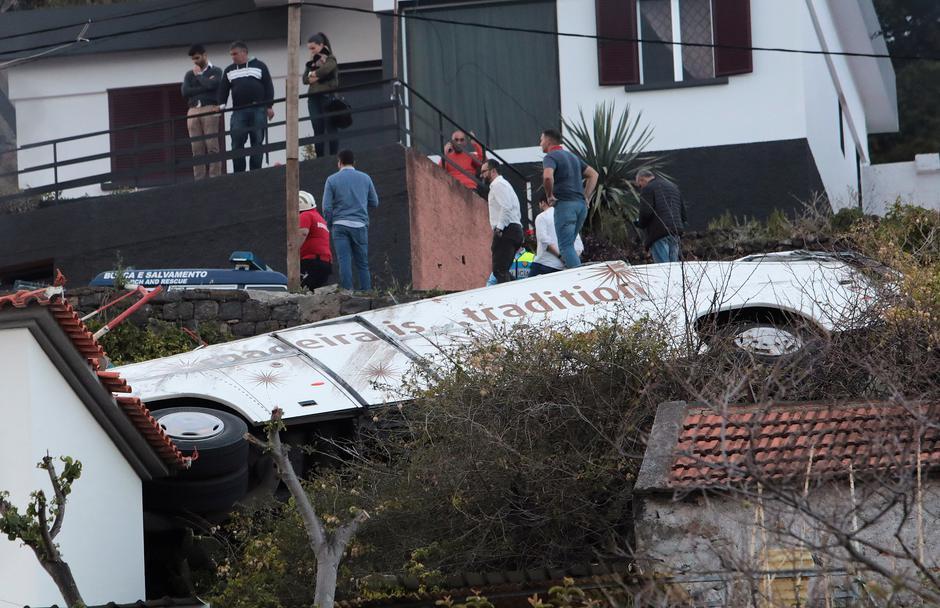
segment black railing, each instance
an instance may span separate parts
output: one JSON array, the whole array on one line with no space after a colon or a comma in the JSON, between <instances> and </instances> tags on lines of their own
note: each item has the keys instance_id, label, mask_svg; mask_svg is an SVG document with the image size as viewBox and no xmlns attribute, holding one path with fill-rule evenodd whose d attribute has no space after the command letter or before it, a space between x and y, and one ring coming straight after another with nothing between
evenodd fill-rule
<instances>
[{"instance_id":1,"label":"black railing","mask_svg":"<svg viewBox=\"0 0 940 608\"><path fill-rule=\"evenodd\" d=\"M285 150L285 141L265 141L258 145L235 150L222 149L219 153L194 157L191 152L177 154L177 149L195 142L230 135L231 131L220 129L220 133L196 137L180 136L175 126L188 118L183 115L169 118L25 144L15 147L0 148L0 153L48 150L48 161L0 174L0 178L15 178L28 183L29 176L51 171L51 180L39 186L23 188L20 192L0 197L0 204L16 199L44 197L58 197L61 192L94 185L109 185L114 188L125 186L138 187L149 177L161 175L164 183L175 183L181 179L180 172L196 166ZM528 182L527 178L492 149L407 83L392 79L383 79L338 88L334 92L340 94L375 87L384 87L379 102L352 106L353 126L336 134L321 134L300 138L299 146L322 143L338 138L346 140L358 137L374 137L384 133L394 134L388 139L418 148L424 154L441 156L442 162L454 167L482 187L479 177L452 163L442 151L451 130L461 130L482 147L488 157L500 160L508 170L524 183ZM63 146L81 145L82 141L104 137L109 139L107 151L61 159ZM112 167L107 171L90 170L85 174L61 180L61 171L80 165L109 159ZM440 148L418 141L411 126L419 121L437 137ZM170 138L141 144L137 136L143 129L168 128ZM203 113L199 116L223 115L240 109L271 105L267 102ZM409 95L431 109L432 121L409 105ZM133 133L133 145L129 147L114 147L115 137ZM140 163L141 155L163 152L161 161ZM364 127L357 126L363 116L378 113L380 119ZM133 167L120 169L121 161L129 157L133 159ZM285 126L286 120L268 122L268 129ZM273 104L284 104L284 97L273 100ZM342 112L326 113L325 118L336 116ZM530 204L523 191L523 206ZM528 221L528 213L523 209L524 223ZM188 171L186 179L191 180L192 173ZM148 182L147 186L162 185ZM389 115L380 114L391 109Z\"/></svg>"}]
</instances>

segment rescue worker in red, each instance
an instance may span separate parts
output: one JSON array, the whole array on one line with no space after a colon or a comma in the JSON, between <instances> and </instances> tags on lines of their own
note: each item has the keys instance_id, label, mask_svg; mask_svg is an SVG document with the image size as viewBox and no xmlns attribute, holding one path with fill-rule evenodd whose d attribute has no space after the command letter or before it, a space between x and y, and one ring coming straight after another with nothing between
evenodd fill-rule
<instances>
[{"instance_id":1,"label":"rescue worker in red","mask_svg":"<svg viewBox=\"0 0 940 608\"><path fill-rule=\"evenodd\" d=\"M330 246L330 235L325 220L317 210L314 196L306 191L299 191L299 237L303 239L300 248L300 268L302 285L311 291L326 284L331 274L332 268L332 256Z\"/></svg>"}]
</instances>

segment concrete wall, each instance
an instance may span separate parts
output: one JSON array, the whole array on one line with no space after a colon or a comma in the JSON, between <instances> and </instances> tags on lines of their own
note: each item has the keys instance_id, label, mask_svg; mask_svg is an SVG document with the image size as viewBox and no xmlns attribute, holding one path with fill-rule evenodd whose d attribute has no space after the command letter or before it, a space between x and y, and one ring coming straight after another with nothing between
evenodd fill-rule
<instances>
[{"instance_id":1,"label":"concrete wall","mask_svg":"<svg viewBox=\"0 0 940 608\"><path fill-rule=\"evenodd\" d=\"M899 199L902 203L918 205L930 209L940 210L940 154L929 154L917 155L915 161L872 165L864 168L863 175L863 207L866 213L882 215Z\"/></svg>"},{"instance_id":2,"label":"concrete wall","mask_svg":"<svg viewBox=\"0 0 940 608\"><path fill-rule=\"evenodd\" d=\"M55 367L27 329L4 330L0 336L0 386L4 387L3 422L0 428L0 488L10 492L10 501L24 511L31 492L40 489L51 495L48 475L34 466L47 452L55 457L66 455L82 461L83 471L68 499L66 517L57 541L65 559L71 567L81 593L89 604L135 601L144 597L143 525L140 480ZM60 594L31 551L4 537L0 539L0 599L15 605L46 606L63 603Z\"/></svg>"},{"instance_id":3,"label":"concrete wall","mask_svg":"<svg viewBox=\"0 0 940 608\"><path fill-rule=\"evenodd\" d=\"M209 327L238 338L251 336L286 328L417 300L422 298L427 294L416 292L401 292L394 295L355 295L340 293L335 285L318 289L313 294L295 294L238 290L186 290L161 293L129 317L128 322L145 328L152 320L162 321L199 331ZM89 314L114 298L115 292L111 288L82 287L67 291L69 301L81 315ZM113 318L127 307L119 303L105 314L105 319Z\"/></svg>"},{"instance_id":4,"label":"concrete wall","mask_svg":"<svg viewBox=\"0 0 940 608\"><path fill-rule=\"evenodd\" d=\"M819 522L799 514L774 498L774 492L765 489L760 499L752 487L748 492L725 492L646 495L639 499L635 522L638 564L646 573L673 576L691 593L697 605L746 605L752 587L760 589L766 571L801 569L805 593L816 600L807 603L804 595L802 605L822 605L824 583L835 593L849 583L844 575L812 576L822 568L844 572L854 563ZM900 576L918 583L919 577L910 561L888 555L889 551L903 554L901 542L916 556L919 548L912 487L908 488L906 508L902 490L897 504L891 506L886 488L904 488L906 483L888 480L864 482L857 479L854 497L846 479L834 482L813 483L806 498L814 515L846 532L853 531L852 506L858 505L859 552ZM932 506L940 499L940 488L928 480L924 490L924 560L928 568L936 567L940 558L940 520ZM795 575L781 572L770 576L778 580L775 589L793 588ZM782 556L800 554L805 558L799 568L781 561ZM802 495L802 477L786 493L790 498ZM869 572L864 578L890 588L890 584ZM830 549L813 551L807 547L812 544Z\"/></svg>"},{"instance_id":5,"label":"concrete wall","mask_svg":"<svg viewBox=\"0 0 940 608\"><path fill-rule=\"evenodd\" d=\"M415 289L461 290L484 285L491 271L491 254L492 230L489 223L487 202L444 172L441 168L413 150L409 150L406 156L410 207L412 282Z\"/></svg>"},{"instance_id":6,"label":"concrete wall","mask_svg":"<svg viewBox=\"0 0 940 608\"><path fill-rule=\"evenodd\" d=\"M140 268L181 267L228 268L228 255L235 250L251 250L277 270L284 272L286 251L283 206L285 175L283 167L264 170L132 193L49 203L22 213L0 215L0 231L5 245L0 250L0 268L49 258L69 279L71 286L86 284L99 272L113 268L119 251L125 265ZM407 186L405 180L404 148L395 144L357 153L357 166L373 177L381 205L370 212L370 264L377 288L411 283L411 268ZM337 169L332 159L301 162L301 188L311 192L321 200L325 179Z\"/></svg>"}]
</instances>

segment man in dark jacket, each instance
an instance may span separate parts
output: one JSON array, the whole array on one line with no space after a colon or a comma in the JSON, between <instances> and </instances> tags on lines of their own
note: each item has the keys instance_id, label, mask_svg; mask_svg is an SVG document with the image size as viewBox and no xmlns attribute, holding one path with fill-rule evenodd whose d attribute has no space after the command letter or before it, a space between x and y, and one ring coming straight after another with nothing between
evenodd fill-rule
<instances>
[{"instance_id":1,"label":"man in dark jacket","mask_svg":"<svg viewBox=\"0 0 940 608\"><path fill-rule=\"evenodd\" d=\"M639 217L635 224L645 231L645 246L651 253L654 263L678 262L680 255L680 239L686 220L686 207L680 192L674 184L662 178L657 178L653 172L643 168L637 174L636 180L641 196Z\"/></svg>"},{"instance_id":2,"label":"man in dark jacket","mask_svg":"<svg viewBox=\"0 0 940 608\"><path fill-rule=\"evenodd\" d=\"M223 75L222 70L210 63L204 45L196 44L189 49L189 55L193 63L193 68L186 72L181 89L182 95L188 102L187 123L194 158L218 154L219 150L218 132L221 118L218 112L218 93ZM209 177L215 177L221 175L221 161L209 162ZM200 163L193 166L195 180L206 177L206 163Z\"/></svg>"},{"instance_id":3,"label":"man in dark jacket","mask_svg":"<svg viewBox=\"0 0 940 608\"><path fill-rule=\"evenodd\" d=\"M243 42L237 41L231 44L230 53L233 63L224 70L222 81L219 91L219 105L224 107L231 92L234 110L231 115L230 124L232 151L241 150L250 137L251 147L261 146L268 120L274 117L273 103L274 95L273 84L270 73L266 65L256 58L249 58L247 45ZM250 154L249 169L261 169L263 153ZM245 171L245 156L232 159L234 173Z\"/></svg>"}]
</instances>

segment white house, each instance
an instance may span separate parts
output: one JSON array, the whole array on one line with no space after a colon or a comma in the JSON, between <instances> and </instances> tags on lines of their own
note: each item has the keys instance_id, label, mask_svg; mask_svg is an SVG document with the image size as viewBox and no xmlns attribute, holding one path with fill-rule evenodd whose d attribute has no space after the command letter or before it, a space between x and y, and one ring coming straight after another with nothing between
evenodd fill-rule
<instances>
[{"instance_id":1,"label":"white house","mask_svg":"<svg viewBox=\"0 0 940 608\"><path fill-rule=\"evenodd\" d=\"M9 501L23 511L31 492L41 489L51 496L48 475L35 466L47 453L53 457L70 456L82 462L83 470L68 498L64 524L56 540L86 602L93 604L136 601L145 597L142 482L184 466L186 460L137 399L113 395L129 390L117 374L100 370L99 361L105 355L62 294L61 286L45 290L23 291L0 298L0 382L4 397L0 407L4 421L0 428L0 489L10 492ZM4 537L0 541L0 599L2 604L35 606L61 604L61 595L30 549Z\"/></svg>"},{"instance_id":2,"label":"white house","mask_svg":"<svg viewBox=\"0 0 940 608\"><path fill-rule=\"evenodd\" d=\"M206 45L211 62L223 68L229 64L229 44L236 39L247 42L250 54L264 61L271 71L276 97L284 97L287 70L286 13L282 3L270 0L213 0L199 3L160 0L123 2L118 4L7 12L0 23L0 69L8 62L9 100L15 109L17 147L21 147L60 138L102 132L99 136L78 138L57 145L55 151L47 145L21 149L16 156L19 170L99 154L102 158L58 167L58 182L101 174L120 168L133 168L134 156L111 157L108 151L187 137L185 120L110 136L106 131L120 126L158 121L186 114L186 104L179 91L183 76L192 65L186 53L193 42ZM342 67L342 84L380 79L381 39L378 19L369 12L369 0L339 0L341 6L362 7L365 12L334 11L306 5L302 10L302 42L315 32L327 31ZM52 168L18 175L21 189L53 183L54 174ZM33 58L29 57L75 39L82 28L66 25L91 21L85 36L88 40ZM172 161L173 150L161 150L139 155L139 163ZM98 183L67 191L67 196L94 195L104 192ZM305 104L301 102L301 137L313 135ZM284 141L283 126L270 128L268 142ZM284 120L284 104L275 105L275 122ZM284 162L284 152L270 154L269 164ZM59 26L56 30L27 36L22 34ZM165 172L151 177L156 184L166 179ZM190 154L184 143L176 154ZM309 58L305 46L300 55L305 62ZM188 176L192 170L181 168L180 176Z\"/></svg>"},{"instance_id":3,"label":"white house","mask_svg":"<svg viewBox=\"0 0 940 608\"><path fill-rule=\"evenodd\" d=\"M514 162L535 162L541 158L536 145L540 129L558 126L558 114L570 120L604 100L631 107L655 130L650 150L669 154L668 173L674 175L700 217L729 210L737 214L760 215L760 210L793 205L793 197L808 198L814 190L824 191L835 207L857 204L861 169L869 163L868 134L897 131L898 121L894 74L890 60L813 54L820 51L886 54L872 0L525 0L521 2L463 2L444 5L399 0L402 75L413 87ZM390 15L394 0L374 0L374 10ZM714 43L715 48L670 45L661 42ZM748 51L747 47L784 48L810 52ZM434 138L432 131L416 126L416 137ZM514 28L506 31L458 24L454 22ZM383 35L392 37L392 27L384 23Z\"/></svg>"},{"instance_id":4,"label":"white house","mask_svg":"<svg viewBox=\"0 0 940 608\"><path fill-rule=\"evenodd\" d=\"M868 134L897 130L897 104L890 59L820 54L826 52L887 53L872 0L461 0L445 3L404 0L338 0L325 6L304 6L302 37L321 30L330 35L346 83L354 82L357 71L366 70L369 79L397 76L410 86L407 141L429 154L440 152L443 137L458 125L474 132L488 146L535 175L541 155L536 145L539 132L607 100L630 108L655 130L650 150L667 155L667 173L676 178L689 203L693 226L728 210L736 215L764 215L775 207L791 208L821 192L837 207L858 204L862 169L869 164ZM282 0L215 0L183 8L177 0L12 13L0 23L0 62L21 57L78 34L70 29L5 39L4 35L33 31L51 23L62 25L93 17L85 42L9 67L9 97L15 108L19 146L182 113L176 89L189 63L185 53L190 41L206 42L215 63L226 64L228 41L241 36L272 70L277 95L284 95L286 18ZM114 148L134 146L133 137L166 141L185 129L178 125L175 131L86 138L57 145L56 160L101 154L95 162L59 166L59 180L105 173L118 164ZM19 170L54 162L51 148L44 146L19 151ZM20 187L51 183L52 170L20 174ZM99 194L102 188L92 183L68 194ZM269 141L282 140L282 129L272 129ZM307 121L301 121L301 137L312 134ZM147 34L121 34L144 28ZM271 164L283 157L272 153Z\"/></svg>"}]
</instances>

